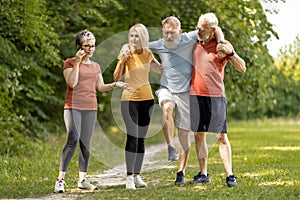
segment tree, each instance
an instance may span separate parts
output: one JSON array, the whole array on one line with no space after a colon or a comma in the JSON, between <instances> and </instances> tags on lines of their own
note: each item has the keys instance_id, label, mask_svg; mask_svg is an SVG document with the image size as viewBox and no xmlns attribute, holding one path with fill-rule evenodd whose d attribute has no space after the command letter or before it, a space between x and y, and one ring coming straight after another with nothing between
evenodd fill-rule
<instances>
[{"instance_id":1,"label":"tree","mask_svg":"<svg viewBox=\"0 0 300 200\"><path fill-rule=\"evenodd\" d=\"M0 34L1 52L1 68L3 73L1 73L1 90L7 92L12 104L11 112L15 114L19 121L22 122L25 128L19 131L23 134L37 136L42 136L46 133L40 123L49 119L49 117L46 113L47 109L53 107L60 101L53 96L55 88L53 84L58 78L52 71L51 66L57 66L61 61L56 47L59 43L58 36L48 22L48 17L45 5L45 1L33 0L27 1L1 1L1 17L0 21L2 30Z\"/></svg>"},{"instance_id":2,"label":"tree","mask_svg":"<svg viewBox=\"0 0 300 200\"><path fill-rule=\"evenodd\" d=\"M162 19L169 15L175 15L181 19L183 31L193 30L200 15L207 12L215 12L219 20L220 26L225 34L225 38L231 42L240 56L244 58L247 64L247 73L240 75L230 67L226 67L226 76L225 81L229 112L229 116L237 119L261 116L270 109L270 105L274 105L273 100L275 88L270 83L270 76L273 64L272 58L269 54L265 43L273 35L277 37L276 32L272 29L272 25L268 22L259 0L249 1L240 0L232 1L216 0L212 1L184 0L155 0L151 1L137 0L71 0L63 1L29 0L25 1L17 0L0 1L1 14L0 19L1 30L0 35L1 54L0 65L0 77L2 83L0 87L0 101L3 109L1 123L5 124L5 130L13 130L17 133L43 138L50 130L48 126L54 127L58 125L63 128L61 114L66 85L62 75L61 69L66 58L74 56L76 50L74 42L76 34L83 29L88 29L94 33L98 44L103 44L106 40L126 31L137 22L143 23L148 27L156 27L160 31ZM110 105L111 92L99 94L99 107L107 125L112 124ZM112 81L112 73L115 67L116 55L115 58L107 61L107 65L102 65L104 80L108 82ZM121 49L120 40L110 43L117 49ZM98 50L109 52L112 48L102 48ZM99 57L97 61L102 62L106 57ZM21 126L13 127L14 123L21 124Z\"/></svg>"},{"instance_id":3,"label":"tree","mask_svg":"<svg viewBox=\"0 0 300 200\"><path fill-rule=\"evenodd\" d=\"M299 108L300 96L299 90L300 86L300 65L299 61L300 51L300 36L297 36L294 41L293 44L287 45L281 48L278 59L277 59L273 68L273 72L271 76L271 85L273 89L273 104L269 105L267 113L269 117L277 117L281 116L286 117L300 117L300 106Z\"/></svg>"}]
</instances>

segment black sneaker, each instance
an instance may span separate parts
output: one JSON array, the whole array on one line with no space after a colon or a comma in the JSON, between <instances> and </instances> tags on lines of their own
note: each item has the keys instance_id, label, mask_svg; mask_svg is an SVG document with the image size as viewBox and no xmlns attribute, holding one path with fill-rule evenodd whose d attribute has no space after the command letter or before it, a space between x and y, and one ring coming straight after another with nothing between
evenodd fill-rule
<instances>
[{"instance_id":1,"label":"black sneaker","mask_svg":"<svg viewBox=\"0 0 300 200\"><path fill-rule=\"evenodd\" d=\"M228 187L238 186L236 185L238 185L236 181L236 177L233 175L229 175L231 176L226 177L226 182Z\"/></svg>"},{"instance_id":2,"label":"black sneaker","mask_svg":"<svg viewBox=\"0 0 300 200\"><path fill-rule=\"evenodd\" d=\"M178 172L177 172L176 176L175 185L182 186L183 186L184 182L184 175L182 171Z\"/></svg>"},{"instance_id":3,"label":"black sneaker","mask_svg":"<svg viewBox=\"0 0 300 200\"><path fill-rule=\"evenodd\" d=\"M210 177L208 173L207 176L203 174L202 175L200 171L195 177L194 175L194 179L191 181L190 182L191 184L195 184L199 183L208 184L210 183Z\"/></svg>"}]
</instances>

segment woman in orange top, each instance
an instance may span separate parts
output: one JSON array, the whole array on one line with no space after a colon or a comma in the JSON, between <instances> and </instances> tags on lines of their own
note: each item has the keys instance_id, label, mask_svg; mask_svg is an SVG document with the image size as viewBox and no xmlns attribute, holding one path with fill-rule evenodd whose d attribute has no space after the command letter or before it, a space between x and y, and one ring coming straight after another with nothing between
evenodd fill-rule
<instances>
[{"instance_id":1,"label":"woman in orange top","mask_svg":"<svg viewBox=\"0 0 300 200\"><path fill-rule=\"evenodd\" d=\"M125 47L129 51L123 51L119 56L117 65L114 74L114 80L119 81L125 74L125 81L128 85L129 90L123 90L121 106L122 116L126 126L127 138L125 150L126 150L125 155L127 172L126 189L136 189L136 187L146 187L147 185L141 178L140 173L144 157L145 147L145 140L149 125L154 103L154 99L148 79L150 68L150 63L154 71L161 73L161 65L154 57L148 47L149 39L149 35L145 26L141 24L136 24L129 29L129 43Z\"/></svg>"},{"instance_id":2,"label":"woman in orange top","mask_svg":"<svg viewBox=\"0 0 300 200\"><path fill-rule=\"evenodd\" d=\"M68 167L77 145L80 144L79 163L79 176L78 187L81 189L95 190L98 188L86 179L89 158L90 156L90 144L95 125L97 114L97 105L96 90L102 92L107 91L115 87L127 88L127 84L123 82L115 82L108 84L104 83L101 71L99 64L90 60L95 50L95 43L96 41L94 36L91 32L84 30L79 33L76 38L76 43L77 51L74 58L69 58L64 62L63 73L67 86L64 107L64 119L68 136L67 141L62 153L62 158L60 164L60 169L54 192L58 193L62 193L65 191L64 186L64 178Z\"/></svg>"}]
</instances>

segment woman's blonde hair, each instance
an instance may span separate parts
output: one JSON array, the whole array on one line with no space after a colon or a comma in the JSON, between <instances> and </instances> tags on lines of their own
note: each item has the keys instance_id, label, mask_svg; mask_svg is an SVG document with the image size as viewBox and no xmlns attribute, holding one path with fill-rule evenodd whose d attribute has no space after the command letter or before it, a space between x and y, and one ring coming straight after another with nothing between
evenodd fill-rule
<instances>
[{"instance_id":1,"label":"woman's blonde hair","mask_svg":"<svg viewBox=\"0 0 300 200\"><path fill-rule=\"evenodd\" d=\"M149 34L147 29L143 24L139 23L137 24L136 24L129 29L128 38L129 41L130 39L130 35L132 31L135 31L139 37L140 39L142 48L148 48L149 38Z\"/></svg>"}]
</instances>

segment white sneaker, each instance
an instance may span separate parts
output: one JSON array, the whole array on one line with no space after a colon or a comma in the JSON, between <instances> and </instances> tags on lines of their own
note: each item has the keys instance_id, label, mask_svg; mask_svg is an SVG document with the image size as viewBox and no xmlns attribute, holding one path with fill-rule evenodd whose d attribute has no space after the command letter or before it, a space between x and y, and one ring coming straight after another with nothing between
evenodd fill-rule
<instances>
[{"instance_id":1,"label":"white sneaker","mask_svg":"<svg viewBox=\"0 0 300 200\"><path fill-rule=\"evenodd\" d=\"M93 190L98 190L98 187L92 184L91 184L89 180L85 178L86 179L84 179L80 182L78 182L78 188L81 189L90 190L95 191Z\"/></svg>"},{"instance_id":2,"label":"white sneaker","mask_svg":"<svg viewBox=\"0 0 300 200\"><path fill-rule=\"evenodd\" d=\"M134 181L134 178L132 174L131 176L127 176L126 183L126 189L133 190L135 190L136 189Z\"/></svg>"},{"instance_id":3,"label":"white sneaker","mask_svg":"<svg viewBox=\"0 0 300 200\"><path fill-rule=\"evenodd\" d=\"M136 175L138 176L134 176L134 183L137 188L146 187L147 187L147 185L142 179L140 175Z\"/></svg>"},{"instance_id":4,"label":"white sneaker","mask_svg":"<svg viewBox=\"0 0 300 200\"><path fill-rule=\"evenodd\" d=\"M56 184L55 182L55 187L54 192L57 193L64 193L65 192L64 185L65 183L63 179L57 179Z\"/></svg>"}]
</instances>

